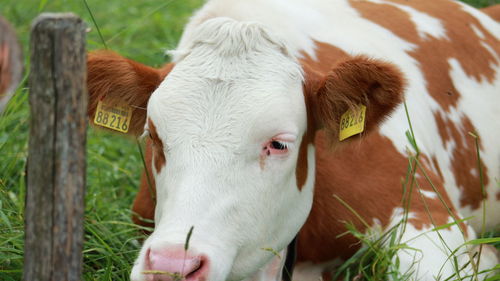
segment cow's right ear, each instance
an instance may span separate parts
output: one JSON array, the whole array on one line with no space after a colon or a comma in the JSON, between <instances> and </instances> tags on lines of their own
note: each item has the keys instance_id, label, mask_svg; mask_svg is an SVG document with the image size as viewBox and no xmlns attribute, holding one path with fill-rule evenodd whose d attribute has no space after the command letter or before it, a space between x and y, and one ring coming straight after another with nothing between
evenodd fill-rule
<instances>
[{"instance_id":1,"label":"cow's right ear","mask_svg":"<svg viewBox=\"0 0 500 281\"><path fill-rule=\"evenodd\" d=\"M132 108L132 115L128 134L137 136L141 134L144 128L147 114L146 109L147 103L151 95L172 68L174 64L168 64L161 68L157 69L144 65L123 57L111 51L96 51L88 54L87 67L88 74L87 83L89 96L88 109L88 115L90 120L94 120L98 102L104 100L109 104L113 105L118 104L126 104Z\"/></svg>"},{"instance_id":2,"label":"cow's right ear","mask_svg":"<svg viewBox=\"0 0 500 281\"><path fill-rule=\"evenodd\" d=\"M358 122L364 122L364 128L361 134L355 133L349 140L358 138L367 132L372 131L402 102L406 82L402 73L396 66L390 63L362 56L356 56L347 58L336 63L326 75L316 72L306 65L304 66L305 78L304 89L307 104L310 123L308 124L314 130L323 129L333 145L337 144L342 138L341 129L349 127ZM349 111L355 113L360 111L364 105L366 112L356 119L343 119L342 115ZM344 123L345 127L341 124L343 120L352 121ZM352 136L347 132L347 137Z\"/></svg>"}]
</instances>

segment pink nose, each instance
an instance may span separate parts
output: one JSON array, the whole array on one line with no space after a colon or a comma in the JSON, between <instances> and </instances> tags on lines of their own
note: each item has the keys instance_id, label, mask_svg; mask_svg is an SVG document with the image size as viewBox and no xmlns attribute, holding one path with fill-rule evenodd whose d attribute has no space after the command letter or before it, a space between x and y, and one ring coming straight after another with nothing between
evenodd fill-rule
<instances>
[{"instance_id":1,"label":"pink nose","mask_svg":"<svg viewBox=\"0 0 500 281\"><path fill-rule=\"evenodd\" d=\"M200 255L194 256L187 252L181 247L175 247L173 248L159 250L155 249L150 249L146 256L146 269L145 273L148 277L148 281L173 281L182 280L193 281L204 280L207 273L207 269L208 265L205 257Z\"/></svg>"}]
</instances>

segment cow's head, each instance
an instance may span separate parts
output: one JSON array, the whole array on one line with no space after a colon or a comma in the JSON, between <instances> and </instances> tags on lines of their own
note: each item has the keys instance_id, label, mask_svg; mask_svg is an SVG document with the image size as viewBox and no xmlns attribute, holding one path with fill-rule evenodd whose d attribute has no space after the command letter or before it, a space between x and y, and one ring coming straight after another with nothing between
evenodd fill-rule
<instances>
[{"instance_id":1,"label":"cow's head","mask_svg":"<svg viewBox=\"0 0 500 281\"><path fill-rule=\"evenodd\" d=\"M240 280L254 274L274 257L271 248L279 252L293 239L307 218L312 202L315 167L313 140L316 130L325 130L331 136L332 146L336 145L340 117L345 111L361 103L367 105L366 128L371 129L401 101L403 83L400 73L389 64L361 57L352 58L338 63L326 77L299 64L282 41L258 24L237 22L229 19L213 19L204 23L193 36L194 40L187 50L178 50L175 66L156 70L109 53L98 53L89 55L89 85L91 101L90 115L98 99L104 96L140 107L147 107L147 112L137 108L130 132L138 135L144 130L152 139L154 154L153 163L157 192L157 204L155 212L155 230L145 242L133 269L132 280L174 280L167 274L144 274L150 271L181 272L190 280ZM183 250L187 235L192 225L194 229L190 239L188 252Z\"/></svg>"}]
</instances>

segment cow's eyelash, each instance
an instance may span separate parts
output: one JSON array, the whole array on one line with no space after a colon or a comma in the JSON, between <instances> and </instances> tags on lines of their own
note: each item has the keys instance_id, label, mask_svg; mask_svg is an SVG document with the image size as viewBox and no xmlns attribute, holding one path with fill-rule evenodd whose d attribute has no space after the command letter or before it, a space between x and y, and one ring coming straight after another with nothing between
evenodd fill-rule
<instances>
[{"instance_id":1,"label":"cow's eyelash","mask_svg":"<svg viewBox=\"0 0 500 281\"><path fill-rule=\"evenodd\" d=\"M290 148L291 144L292 143L284 141L278 140L273 140L270 142L270 146L274 149L282 150L286 150Z\"/></svg>"}]
</instances>

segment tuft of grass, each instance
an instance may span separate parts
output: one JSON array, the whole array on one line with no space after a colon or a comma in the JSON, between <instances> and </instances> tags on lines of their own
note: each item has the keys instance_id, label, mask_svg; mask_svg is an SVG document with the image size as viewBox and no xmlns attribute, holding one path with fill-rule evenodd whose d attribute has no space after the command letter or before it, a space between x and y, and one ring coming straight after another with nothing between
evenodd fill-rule
<instances>
[{"instance_id":1,"label":"tuft of grass","mask_svg":"<svg viewBox=\"0 0 500 281\"><path fill-rule=\"evenodd\" d=\"M171 281L179 281L184 280L184 276L183 278L182 274L178 273L177 272L173 273L167 271L151 270L141 272L144 274L161 275L165 275L170 277L174 280Z\"/></svg>"},{"instance_id":2,"label":"tuft of grass","mask_svg":"<svg viewBox=\"0 0 500 281\"><path fill-rule=\"evenodd\" d=\"M410 247L398 239L399 233L402 223L402 221L379 236L374 233L369 234L360 232L353 224L349 223L346 226L349 233L361 241L364 245L356 253L335 270L331 280L343 280L347 281L354 280L365 280L369 281L390 280L410 280L412 271L404 272L399 272L399 260L396 254L402 250L417 252L420 251Z\"/></svg>"}]
</instances>

